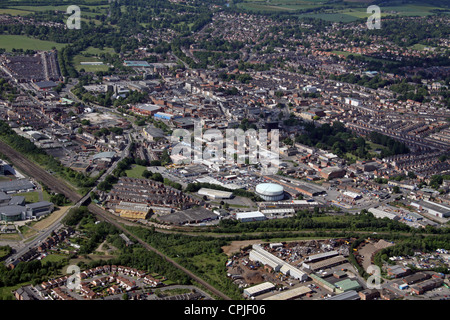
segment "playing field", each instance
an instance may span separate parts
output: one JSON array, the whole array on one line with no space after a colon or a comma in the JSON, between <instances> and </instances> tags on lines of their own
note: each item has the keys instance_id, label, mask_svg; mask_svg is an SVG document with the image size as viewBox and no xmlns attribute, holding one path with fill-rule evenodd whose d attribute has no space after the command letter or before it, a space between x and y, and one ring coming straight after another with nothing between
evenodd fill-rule
<instances>
[{"instance_id":1,"label":"playing field","mask_svg":"<svg viewBox=\"0 0 450 320\"><path fill-rule=\"evenodd\" d=\"M16 35L0 35L0 48L6 49L8 51L12 51L12 49L35 50L50 50L54 47L59 50L67 44L58 43L50 41L45 41L24 36Z\"/></svg>"}]
</instances>

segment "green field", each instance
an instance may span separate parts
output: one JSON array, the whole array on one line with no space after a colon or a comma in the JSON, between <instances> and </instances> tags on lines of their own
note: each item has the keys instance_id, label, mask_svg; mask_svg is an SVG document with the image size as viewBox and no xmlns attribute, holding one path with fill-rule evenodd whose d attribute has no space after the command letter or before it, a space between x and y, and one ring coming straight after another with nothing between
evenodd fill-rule
<instances>
[{"instance_id":1,"label":"green field","mask_svg":"<svg viewBox=\"0 0 450 320\"><path fill-rule=\"evenodd\" d=\"M77 71L79 71L83 69L87 72L107 71L109 68L106 64L100 65L82 65L81 62L101 62L102 60L95 57L82 55L75 55L72 61L74 66Z\"/></svg>"},{"instance_id":2,"label":"green field","mask_svg":"<svg viewBox=\"0 0 450 320\"><path fill-rule=\"evenodd\" d=\"M368 4L359 3L355 2L351 8L344 8L340 3L334 4L319 0L244 0L244 2L238 3L237 7L244 10L255 12L261 12L274 13L281 12L292 13L297 11L300 18L315 18L333 22L352 22L361 19L366 19L372 14L367 12L367 8ZM381 6L381 13L382 17L393 16L426 16L435 14L431 10L443 9L439 7L430 5L424 5L419 2L401 5ZM319 9L325 5L329 8L316 12L302 12L302 10ZM335 7L330 9L329 7Z\"/></svg>"},{"instance_id":3,"label":"green field","mask_svg":"<svg viewBox=\"0 0 450 320\"><path fill-rule=\"evenodd\" d=\"M112 55L116 53L115 52L113 48L106 47L106 48L101 49L92 47L88 47L88 48L80 53L86 56L93 55L97 55L104 54L108 53Z\"/></svg>"},{"instance_id":4,"label":"green field","mask_svg":"<svg viewBox=\"0 0 450 320\"><path fill-rule=\"evenodd\" d=\"M35 50L50 50L54 47L59 50L67 44L58 43L50 41L45 41L24 36L16 35L0 35L0 48L6 49L8 51L12 51L12 49Z\"/></svg>"},{"instance_id":5,"label":"green field","mask_svg":"<svg viewBox=\"0 0 450 320\"><path fill-rule=\"evenodd\" d=\"M137 178L143 178L142 175L142 174L146 169L146 167L145 166L137 165L133 165L132 169L127 170L125 171L128 177Z\"/></svg>"},{"instance_id":6,"label":"green field","mask_svg":"<svg viewBox=\"0 0 450 320\"><path fill-rule=\"evenodd\" d=\"M16 9L12 9L6 8L8 9L2 8L0 8L0 14L7 14L13 16L24 16L28 15L32 13L31 11L21 10Z\"/></svg>"}]
</instances>

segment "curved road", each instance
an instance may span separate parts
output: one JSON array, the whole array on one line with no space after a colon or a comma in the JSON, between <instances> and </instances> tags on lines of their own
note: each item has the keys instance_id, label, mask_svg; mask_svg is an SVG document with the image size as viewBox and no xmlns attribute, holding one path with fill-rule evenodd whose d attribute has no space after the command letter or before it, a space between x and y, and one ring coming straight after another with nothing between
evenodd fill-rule
<instances>
[{"instance_id":1,"label":"curved road","mask_svg":"<svg viewBox=\"0 0 450 320\"><path fill-rule=\"evenodd\" d=\"M75 190L67 185L62 181L49 173L45 170L28 159L22 154L0 140L0 152L8 156L12 163L21 171L25 174L46 185L55 192L61 193L77 205L86 198L77 193ZM116 220L120 220L116 217L112 217L112 215L98 206L93 204L89 204L88 207L91 212L97 215L100 219L108 222L112 224L122 231L138 241L143 247L156 253L189 276L191 278L201 284L213 293L219 297L226 300L231 300L230 298L202 279L167 256L144 241L132 234L121 224ZM129 221L121 219L125 223Z\"/></svg>"}]
</instances>

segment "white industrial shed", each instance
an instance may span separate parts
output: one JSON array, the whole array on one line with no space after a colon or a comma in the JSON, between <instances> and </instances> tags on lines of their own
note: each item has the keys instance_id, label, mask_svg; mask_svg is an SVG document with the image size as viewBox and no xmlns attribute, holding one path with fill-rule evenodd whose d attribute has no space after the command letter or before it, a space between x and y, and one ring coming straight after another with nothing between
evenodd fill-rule
<instances>
[{"instance_id":1,"label":"white industrial shed","mask_svg":"<svg viewBox=\"0 0 450 320\"><path fill-rule=\"evenodd\" d=\"M275 289L275 285L269 282L265 282L251 287L246 288L243 292L245 296L249 297L253 297L267 292L271 291Z\"/></svg>"},{"instance_id":2,"label":"white industrial shed","mask_svg":"<svg viewBox=\"0 0 450 320\"><path fill-rule=\"evenodd\" d=\"M373 208L371 208L367 210L375 216L373 217L380 218L384 218L386 217L392 220L399 220L400 218L400 217L393 213L387 212L379 209Z\"/></svg>"},{"instance_id":3,"label":"white industrial shed","mask_svg":"<svg viewBox=\"0 0 450 320\"><path fill-rule=\"evenodd\" d=\"M277 272L279 271L286 275L302 281L307 280L308 276L306 273L291 265L279 258L268 252L258 244L255 244L251 247L254 249L250 251L249 259L252 261L257 261L272 268Z\"/></svg>"},{"instance_id":4,"label":"white industrial shed","mask_svg":"<svg viewBox=\"0 0 450 320\"><path fill-rule=\"evenodd\" d=\"M198 192L199 195L204 195L210 198L215 199L230 199L234 193L230 192L213 189L205 188L201 188Z\"/></svg>"},{"instance_id":5,"label":"white industrial shed","mask_svg":"<svg viewBox=\"0 0 450 320\"><path fill-rule=\"evenodd\" d=\"M260 221L265 220L267 219L265 215L262 212L258 211L253 211L251 212L240 212L236 213L236 219L242 222Z\"/></svg>"},{"instance_id":6,"label":"white industrial shed","mask_svg":"<svg viewBox=\"0 0 450 320\"><path fill-rule=\"evenodd\" d=\"M301 286L303 287L300 287L281 292L281 293L262 299L264 300L287 300L294 299L311 292L313 290L305 286Z\"/></svg>"},{"instance_id":7,"label":"white industrial shed","mask_svg":"<svg viewBox=\"0 0 450 320\"><path fill-rule=\"evenodd\" d=\"M255 250L251 250L249 254L249 260L254 261L256 261L262 263L263 265L267 265L271 267L273 270L277 272L280 271L281 266L278 262L271 259L265 255Z\"/></svg>"}]
</instances>

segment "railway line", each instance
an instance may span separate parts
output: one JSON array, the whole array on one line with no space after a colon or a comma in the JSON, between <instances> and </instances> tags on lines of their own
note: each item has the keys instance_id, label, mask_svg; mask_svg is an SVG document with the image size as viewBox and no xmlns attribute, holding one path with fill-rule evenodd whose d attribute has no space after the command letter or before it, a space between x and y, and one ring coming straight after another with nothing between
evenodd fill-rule
<instances>
[{"instance_id":1,"label":"railway line","mask_svg":"<svg viewBox=\"0 0 450 320\"><path fill-rule=\"evenodd\" d=\"M23 155L0 140L0 152L7 156L14 165L23 173L46 185L55 192L63 194L74 203L77 205L83 204L88 197L80 195L72 188L56 177L52 175L45 170L28 159ZM133 234L126 229L123 224L127 224L128 221L113 216L103 209L96 205L91 203L88 206L89 211L96 215L98 219L112 224L117 228L140 243L146 249L154 252L183 272L191 278L201 284L211 292L217 296L225 300L230 300L232 299L190 271L179 264L175 261Z\"/></svg>"}]
</instances>

